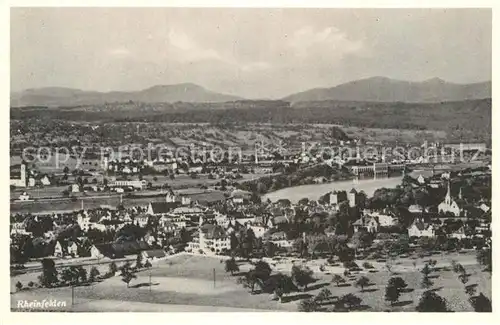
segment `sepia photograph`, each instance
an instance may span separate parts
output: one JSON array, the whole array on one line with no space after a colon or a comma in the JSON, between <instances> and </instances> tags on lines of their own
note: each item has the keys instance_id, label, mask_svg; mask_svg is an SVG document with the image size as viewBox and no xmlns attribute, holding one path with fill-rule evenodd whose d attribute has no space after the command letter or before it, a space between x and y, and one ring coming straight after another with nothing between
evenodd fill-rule
<instances>
[{"instance_id":1,"label":"sepia photograph","mask_svg":"<svg viewBox=\"0 0 500 325\"><path fill-rule=\"evenodd\" d=\"M119 7L10 7L9 146L10 190L9 253L10 313L34 312L215 312L492 313L492 8L343 8Z\"/></svg>"}]
</instances>

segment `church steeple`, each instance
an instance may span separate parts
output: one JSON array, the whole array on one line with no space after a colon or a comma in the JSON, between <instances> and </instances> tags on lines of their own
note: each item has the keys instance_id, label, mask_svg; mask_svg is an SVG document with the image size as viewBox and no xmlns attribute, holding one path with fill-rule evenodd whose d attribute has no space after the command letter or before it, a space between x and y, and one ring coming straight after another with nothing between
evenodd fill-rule
<instances>
[{"instance_id":1,"label":"church steeple","mask_svg":"<svg viewBox=\"0 0 500 325\"><path fill-rule=\"evenodd\" d=\"M450 181L448 181L447 193L445 198L445 202L448 204L450 204L451 200L451 192Z\"/></svg>"}]
</instances>

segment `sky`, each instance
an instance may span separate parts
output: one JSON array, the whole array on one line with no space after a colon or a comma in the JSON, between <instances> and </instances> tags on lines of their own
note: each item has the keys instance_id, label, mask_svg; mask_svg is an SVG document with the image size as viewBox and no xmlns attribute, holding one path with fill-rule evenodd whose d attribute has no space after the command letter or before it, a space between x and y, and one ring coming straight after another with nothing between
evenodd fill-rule
<instances>
[{"instance_id":1,"label":"sky","mask_svg":"<svg viewBox=\"0 0 500 325\"><path fill-rule=\"evenodd\" d=\"M30 88L49 87L64 87L101 91L119 91L141 90L152 86L190 82L214 91L251 98L280 98L293 93L317 87L331 87L349 81L375 76L383 76L402 80L421 81L436 77L455 83L469 83L491 80L491 44L492 32L491 11L487 9L314 9L144 8L11 8L11 91L18 91Z\"/></svg>"}]
</instances>

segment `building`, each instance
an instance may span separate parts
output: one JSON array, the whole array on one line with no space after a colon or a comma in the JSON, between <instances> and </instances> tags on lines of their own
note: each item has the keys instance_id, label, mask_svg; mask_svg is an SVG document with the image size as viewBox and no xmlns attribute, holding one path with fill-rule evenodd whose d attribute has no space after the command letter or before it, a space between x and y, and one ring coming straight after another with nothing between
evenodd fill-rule
<instances>
[{"instance_id":1,"label":"building","mask_svg":"<svg viewBox=\"0 0 500 325\"><path fill-rule=\"evenodd\" d=\"M418 218L415 218L414 222L412 223L408 229L408 235L410 238L413 237L434 237L435 235L435 230L432 224L429 224Z\"/></svg>"},{"instance_id":2,"label":"building","mask_svg":"<svg viewBox=\"0 0 500 325\"><path fill-rule=\"evenodd\" d=\"M189 249L193 252L202 252L210 255L219 253L223 250L230 250L230 239L222 226L214 224L203 224L203 217L200 216L198 230L193 239L188 245Z\"/></svg>"},{"instance_id":3,"label":"building","mask_svg":"<svg viewBox=\"0 0 500 325\"><path fill-rule=\"evenodd\" d=\"M113 188L123 188L123 187L127 188L131 188L139 190L141 190L146 187L147 183L146 180L117 180L112 182L108 183L108 187Z\"/></svg>"},{"instance_id":4,"label":"building","mask_svg":"<svg viewBox=\"0 0 500 325\"><path fill-rule=\"evenodd\" d=\"M152 250L146 250L142 252L142 258L147 261L151 261L149 262L160 260L166 258L167 256L164 250L162 249L156 249Z\"/></svg>"},{"instance_id":5,"label":"building","mask_svg":"<svg viewBox=\"0 0 500 325\"><path fill-rule=\"evenodd\" d=\"M338 205L342 202L347 200L347 196L345 191L339 191L341 192L334 191L330 193L330 205Z\"/></svg>"},{"instance_id":6,"label":"building","mask_svg":"<svg viewBox=\"0 0 500 325\"><path fill-rule=\"evenodd\" d=\"M54 252L53 256L58 257L63 257L64 255L62 246L60 242L61 241L57 241L54 247Z\"/></svg>"},{"instance_id":7,"label":"building","mask_svg":"<svg viewBox=\"0 0 500 325\"><path fill-rule=\"evenodd\" d=\"M142 251L150 249L146 242L142 241L128 241L126 242L112 243L96 244L91 247L91 256L97 259L105 257L112 258L121 258L127 255L135 255L142 252Z\"/></svg>"},{"instance_id":8,"label":"building","mask_svg":"<svg viewBox=\"0 0 500 325\"><path fill-rule=\"evenodd\" d=\"M147 209L147 214L152 215L158 215L162 216L165 215L173 210L179 206L179 202L150 202Z\"/></svg>"},{"instance_id":9,"label":"building","mask_svg":"<svg viewBox=\"0 0 500 325\"><path fill-rule=\"evenodd\" d=\"M72 184L71 187L71 192L75 193L80 192L80 185L78 184Z\"/></svg>"},{"instance_id":10,"label":"building","mask_svg":"<svg viewBox=\"0 0 500 325\"><path fill-rule=\"evenodd\" d=\"M359 203L358 200L358 194L357 192L354 188L349 191L348 196L349 205L350 207L354 207Z\"/></svg>"},{"instance_id":11,"label":"building","mask_svg":"<svg viewBox=\"0 0 500 325\"><path fill-rule=\"evenodd\" d=\"M23 192L19 197L19 201L28 201L30 200L30 196L26 193L28 192Z\"/></svg>"},{"instance_id":12,"label":"building","mask_svg":"<svg viewBox=\"0 0 500 325\"><path fill-rule=\"evenodd\" d=\"M27 169L26 164L23 163L18 165L14 165L10 167L10 184L11 186L20 187L26 187L27 183Z\"/></svg>"},{"instance_id":13,"label":"building","mask_svg":"<svg viewBox=\"0 0 500 325\"><path fill-rule=\"evenodd\" d=\"M462 210L461 209L456 201L451 197L451 193L450 182L448 182L448 188L447 193L444 200L438 206L438 211L444 213L451 213L455 216L459 216L460 215Z\"/></svg>"},{"instance_id":14,"label":"building","mask_svg":"<svg viewBox=\"0 0 500 325\"><path fill-rule=\"evenodd\" d=\"M354 232L357 232L363 229L370 233L374 233L378 232L379 224L378 220L374 217L370 216L364 216L357 220L352 224L354 229Z\"/></svg>"}]
</instances>

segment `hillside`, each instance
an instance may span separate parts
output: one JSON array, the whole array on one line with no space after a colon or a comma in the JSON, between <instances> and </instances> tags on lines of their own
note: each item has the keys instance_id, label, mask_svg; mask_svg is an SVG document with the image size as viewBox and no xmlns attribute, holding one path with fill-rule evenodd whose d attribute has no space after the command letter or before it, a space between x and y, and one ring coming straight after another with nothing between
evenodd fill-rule
<instances>
[{"instance_id":1,"label":"hillside","mask_svg":"<svg viewBox=\"0 0 500 325\"><path fill-rule=\"evenodd\" d=\"M431 79L421 82L415 82L396 80L383 77L372 77L374 78L363 79L346 83L330 88L317 88L294 94L288 96L282 99L290 102L313 101L335 100L340 101L350 101L391 102L430 103L450 101L458 101L491 98L491 82L485 82L469 84L458 84L447 82L438 78Z\"/></svg>"},{"instance_id":2,"label":"hillside","mask_svg":"<svg viewBox=\"0 0 500 325\"><path fill-rule=\"evenodd\" d=\"M159 103L188 102L192 103L205 102L207 103L233 101L241 99L240 97L223 94L208 90L198 85L188 83L183 84L167 85L158 85L140 91L124 92L100 92L58 87L49 87L45 88L29 89L19 93L15 93L11 94L11 107L40 106L56 107L63 106L94 105L103 105L107 103L122 103L131 101L135 102L152 103Z\"/></svg>"}]
</instances>

